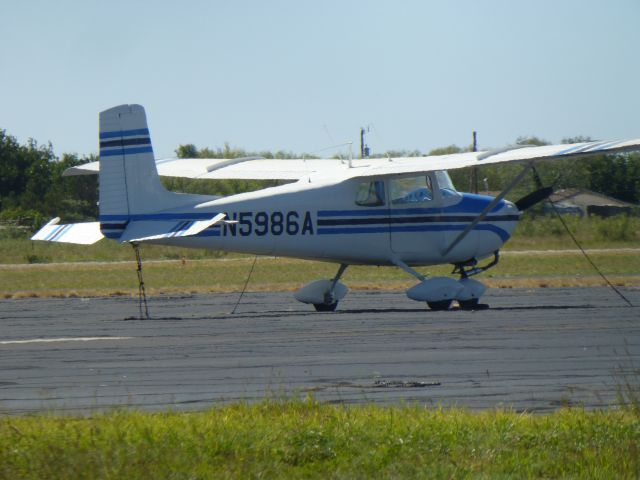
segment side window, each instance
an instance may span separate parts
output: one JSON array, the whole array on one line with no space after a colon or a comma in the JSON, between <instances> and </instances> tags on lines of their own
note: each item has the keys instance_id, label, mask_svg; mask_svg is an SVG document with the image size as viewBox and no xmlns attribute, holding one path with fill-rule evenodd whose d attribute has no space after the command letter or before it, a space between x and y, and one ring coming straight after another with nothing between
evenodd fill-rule
<instances>
[{"instance_id":1,"label":"side window","mask_svg":"<svg viewBox=\"0 0 640 480\"><path fill-rule=\"evenodd\" d=\"M433 193L431 179L428 175L423 175L415 177L391 179L390 184L390 191L391 201L393 205L427 202L433 200Z\"/></svg>"},{"instance_id":2,"label":"side window","mask_svg":"<svg viewBox=\"0 0 640 480\"><path fill-rule=\"evenodd\" d=\"M381 206L385 204L384 183L383 181L372 181L360 183L357 189L355 204L361 206Z\"/></svg>"}]
</instances>

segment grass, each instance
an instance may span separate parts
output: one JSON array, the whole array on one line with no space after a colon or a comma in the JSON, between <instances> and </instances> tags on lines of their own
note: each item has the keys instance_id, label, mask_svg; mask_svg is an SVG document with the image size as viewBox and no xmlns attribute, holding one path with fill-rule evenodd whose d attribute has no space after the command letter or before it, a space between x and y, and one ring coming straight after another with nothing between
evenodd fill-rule
<instances>
[{"instance_id":1,"label":"grass","mask_svg":"<svg viewBox=\"0 0 640 480\"><path fill-rule=\"evenodd\" d=\"M606 218L601 218L596 216L581 218L574 215L563 215L563 219L571 231L584 248L613 248L636 247L640 244L640 218L622 215ZM513 238L507 244L507 249L540 249L542 245L549 249L558 249L575 248L562 224L554 215L538 216L533 216L525 214L519 223Z\"/></svg>"},{"instance_id":2,"label":"grass","mask_svg":"<svg viewBox=\"0 0 640 480\"><path fill-rule=\"evenodd\" d=\"M12 265L0 265L0 298L21 297L127 295L137 294L137 280L135 262L125 262ZM149 261L144 263L145 283L150 294L227 292L241 289L251 266L252 257L230 258L199 260ZM498 266L478 277L490 287L536 287L602 285L602 281L578 252L519 254L507 252ZM332 264L291 259L278 259L260 256L249 284L249 291L292 291L313 280L332 277L338 268ZM342 278L350 288L363 290L368 289L403 290L415 284L416 280L398 268L382 267L351 266ZM602 251L591 256L616 285L640 285L640 257L636 252ZM450 274L451 266L438 266L419 269L431 276Z\"/></svg>"},{"instance_id":3,"label":"grass","mask_svg":"<svg viewBox=\"0 0 640 480\"><path fill-rule=\"evenodd\" d=\"M132 248L127 245L121 245L114 241L104 239L90 246L35 241L31 241L26 238L0 238L0 264L27 264L83 262L102 262L129 261L134 258ZM223 252L199 249L188 249L154 245L145 245L143 249L146 259L165 260L192 259L212 259L226 256Z\"/></svg>"},{"instance_id":4,"label":"grass","mask_svg":"<svg viewBox=\"0 0 640 480\"><path fill-rule=\"evenodd\" d=\"M248 478L637 478L640 473L640 418L630 410L588 411L568 408L546 416L506 411L471 412L457 409L435 409L412 405L390 406L333 406L309 400L265 401L255 404L233 404L195 413L147 413L119 411L87 417L70 417L45 415L0 418L0 478Z\"/></svg>"}]
</instances>

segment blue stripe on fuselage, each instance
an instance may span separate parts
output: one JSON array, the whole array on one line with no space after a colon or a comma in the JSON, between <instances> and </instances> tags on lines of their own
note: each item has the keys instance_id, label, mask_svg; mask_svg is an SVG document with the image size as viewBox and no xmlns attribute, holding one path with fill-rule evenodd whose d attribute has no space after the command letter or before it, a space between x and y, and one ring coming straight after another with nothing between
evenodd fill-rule
<instances>
[{"instance_id":1,"label":"blue stripe on fuselage","mask_svg":"<svg viewBox=\"0 0 640 480\"><path fill-rule=\"evenodd\" d=\"M405 233L428 232L457 231L463 231L467 226L467 224L430 224L428 225L412 225L377 227L358 227L318 228L317 233L319 235L365 234L378 233ZM507 241L511 236L506 230L491 224L477 224L473 230L488 231L494 233L500 237L503 242Z\"/></svg>"},{"instance_id":2,"label":"blue stripe on fuselage","mask_svg":"<svg viewBox=\"0 0 640 480\"><path fill-rule=\"evenodd\" d=\"M493 201L494 197L466 193L461 195L463 199L456 204L443 208L397 208L391 209L387 207L352 210L319 210L316 217L323 222L316 221L316 232L320 235L417 232L440 231L463 231L470 222L469 217L475 218ZM217 212L192 212L188 213L160 213L125 215L103 215L99 218L101 222L134 221L202 220L212 218ZM517 221L517 215L509 214L503 218L491 216L473 229L496 233L504 242L511 236L507 231L491 222ZM215 225L195 236L201 237L212 236L220 236L220 225ZM375 221L375 225L366 225L358 224L358 217L378 217ZM413 215L432 216L426 223L416 218L415 224L409 217ZM502 199L491 211L496 212L504 207L506 202ZM330 217L341 220L339 225L329 225ZM349 225L347 217L354 217L354 225ZM180 230L179 224L170 231ZM390 223L385 226L385 216Z\"/></svg>"},{"instance_id":3,"label":"blue stripe on fuselage","mask_svg":"<svg viewBox=\"0 0 640 480\"><path fill-rule=\"evenodd\" d=\"M465 193L457 204L442 208L389 208L385 206L377 209L347 210L328 210L318 211L318 225L317 234L322 235L384 233L403 233L449 231L462 231L472 222L468 219L477 217L495 198L489 196ZM475 226L473 230L488 231L493 232L501 238L503 242L510 238L510 233L495 224L483 222L510 221L517 221L517 215L507 215L501 220L500 216L485 218L482 223ZM362 217L383 217L374 223L383 223L386 216L389 221L389 225L364 226L361 221ZM500 200L490 212L500 211L506 204L505 200ZM410 217L415 215L432 216L426 221L416 217L415 224ZM328 225L331 219L340 220L339 225L333 226ZM348 225L349 219L344 217L352 217L353 225ZM398 223L398 220L413 224ZM454 214L458 214L462 218L458 219Z\"/></svg>"},{"instance_id":4,"label":"blue stripe on fuselage","mask_svg":"<svg viewBox=\"0 0 640 480\"><path fill-rule=\"evenodd\" d=\"M142 214L134 214L130 215L124 214L119 215L107 214L100 216L100 222L129 221L165 220L202 220L211 219L220 212L191 212L189 213L164 213Z\"/></svg>"}]
</instances>

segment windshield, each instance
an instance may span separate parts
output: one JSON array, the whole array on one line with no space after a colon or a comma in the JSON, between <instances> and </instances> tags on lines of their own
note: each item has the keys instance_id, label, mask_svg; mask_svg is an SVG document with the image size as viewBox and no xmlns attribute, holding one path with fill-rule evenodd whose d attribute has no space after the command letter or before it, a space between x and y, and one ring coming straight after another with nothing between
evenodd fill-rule
<instances>
[{"instance_id":1,"label":"windshield","mask_svg":"<svg viewBox=\"0 0 640 480\"><path fill-rule=\"evenodd\" d=\"M446 189L455 192L456 190L447 171L435 171L436 180L440 189Z\"/></svg>"},{"instance_id":2,"label":"windshield","mask_svg":"<svg viewBox=\"0 0 640 480\"><path fill-rule=\"evenodd\" d=\"M389 191L392 204L422 203L433 200L433 192L437 183L437 189L440 193L441 198L446 199L454 197L460 197L446 171L434 171L434 172L414 177L391 178L389 185ZM432 177L434 177L435 182L432 182Z\"/></svg>"}]
</instances>

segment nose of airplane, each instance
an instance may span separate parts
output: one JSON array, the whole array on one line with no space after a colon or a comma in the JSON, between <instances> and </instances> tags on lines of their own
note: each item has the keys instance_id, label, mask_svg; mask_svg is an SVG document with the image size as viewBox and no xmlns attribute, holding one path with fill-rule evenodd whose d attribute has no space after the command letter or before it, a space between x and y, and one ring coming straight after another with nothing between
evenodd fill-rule
<instances>
[{"instance_id":1,"label":"nose of airplane","mask_svg":"<svg viewBox=\"0 0 640 480\"><path fill-rule=\"evenodd\" d=\"M503 204L501 209L496 213L504 219L502 220L513 222L514 228L516 223L521 219L522 211L518 207L517 203L505 200Z\"/></svg>"},{"instance_id":2,"label":"nose of airplane","mask_svg":"<svg viewBox=\"0 0 640 480\"><path fill-rule=\"evenodd\" d=\"M514 214L519 212L519 210L515 203L507 200L504 200L504 205L501 211L505 213L514 213Z\"/></svg>"}]
</instances>

